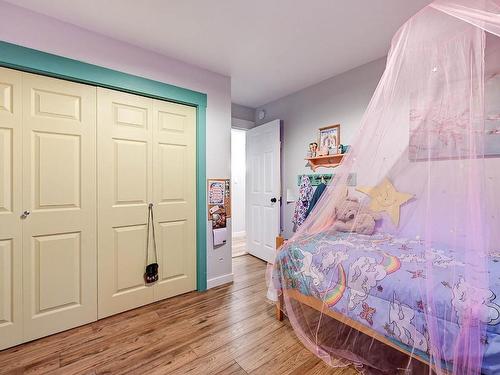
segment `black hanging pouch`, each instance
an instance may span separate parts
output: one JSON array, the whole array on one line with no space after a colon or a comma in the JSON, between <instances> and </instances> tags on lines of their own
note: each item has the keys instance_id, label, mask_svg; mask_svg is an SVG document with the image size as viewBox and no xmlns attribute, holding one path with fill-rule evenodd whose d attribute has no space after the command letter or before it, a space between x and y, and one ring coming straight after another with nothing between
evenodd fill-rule
<instances>
[{"instance_id":1,"label":"black hanging pouch","mask_svg":"<svg viewBox=\"0 0 500 375\"><path fill-rule=\"evenodd\" d=\"M153 205L151 202L148 207L147 235L146 244L146 266L144 275L144 279L146 284L151 284L157 281L159 277L158 272L159 269L157 252L155 234L154 220L153 209ZM148 263L149 253L149 239L150 227L151 229L155 259L155 263Z\"/></svg>"}]
</instances>

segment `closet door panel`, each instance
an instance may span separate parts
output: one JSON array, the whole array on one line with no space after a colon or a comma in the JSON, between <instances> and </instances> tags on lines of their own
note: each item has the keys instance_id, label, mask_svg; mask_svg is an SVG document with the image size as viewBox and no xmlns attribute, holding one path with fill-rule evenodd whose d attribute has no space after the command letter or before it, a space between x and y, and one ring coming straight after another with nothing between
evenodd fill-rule
<instances>
[{"instance_id":1,"label":"closet door panel","mask_svg":"<svg viewBox=\"0 0 500 375\"><path fill-rule=\"evenodd\" d=\"M152 100L138 96L98 88L98 161L99 219L99 319L107 316L153 302L153 288L145 286L143 277L146 260L146 224L148 203L152 201Z\"/></svg>"},{"instance_id":2,"label":"closet door panel","mask_svg":"<svg viewBox=\"0 0 500 375\"><path fill-rule=\"evenodd\" d=\"M0 190L0 213L7 213L11 214L13 211L13 199L14 193L12 185L13 169L13 141L14 131L18 132L18 129L14 130L13 123L9 124L5 121L0 120L0 143L0 183L1 181Z\"/></svg>"},{"instance_id":3,"label":"closet door panel","mask_svg":"<svg viewBox=\"0 0 500 375\"><path fill-rule=\"evenodd\" d=\"M25 340L30 340L90 322L97 319L96 206L96 111L96 89L93 87L30 74L23 74L23 210L31 211L23 220L23 259Z\"/></svg>"},{"instance_id":4,"label":"closet door panel","mask_svg":"<svg viewBox=\"0 0 500 375\"><path fill-rule=\"evenodd\" d=\"M155 301L197 289L196 288L196 229L195 225L196 211L196 166L195 162L196 152L196 109L188 106L153 100L153 184L155 207L155 222L157 230L160 280L155 287Z\"/></svg>"},{"instance_id":5,"label":"closet door panel","mask_svg":"<svg viewBox=\"0 0 500 375\"><path fill-rule=\"evenodd\" d=\"M38 288L35 289L35 308L38 313L42 313L63 307L75 306L80 303L80 289L79 281L81 277L80 271L81 263L81 236L79 231L75 233L68 233L60 235L56 234L35 237L33 240L32 257L34 259L33 270L36 275ZM59 285L64 281L64 289ZM64 263L64 267L59 266Z\"/></svg>"},{"instance_id":6,"label":"closet door panel","mask_svg":"<svg viewBox=\"0 0 500 375\"><path fill-rule=\"evenodd\" d=\"M21 203L22 153L21 131L22 107L21 101L22 95L22 78L21 73L8 69L0 68L0 350L17 344L22 341L23 328L22 319L22 253L21 240L22 236L20 215L22 211Z\"/></svg>"}]
</instances>

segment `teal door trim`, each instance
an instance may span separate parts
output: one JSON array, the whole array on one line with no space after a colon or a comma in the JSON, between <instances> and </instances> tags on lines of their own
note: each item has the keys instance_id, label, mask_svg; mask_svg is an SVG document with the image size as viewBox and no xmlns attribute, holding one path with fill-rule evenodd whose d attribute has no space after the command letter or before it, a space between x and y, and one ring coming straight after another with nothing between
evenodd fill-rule
<instances>
[{"instance_id":1,"label":"teal door trim","mask_svg":"<svg viewBox=\"0 0 500 375\"><path fill-rule=\"evenodd\" d=\"M194 106L197 110L196 167L196 206L197 214L196 223L197 263L197 290L202 291L207 289L206 224L206 196L205 192L206 184L206 115L207 95L202 93L137 76L102 67L1 41L0 42L0 66L71 81L117 90L149 97Z\"/></svg>"}]
</instances>

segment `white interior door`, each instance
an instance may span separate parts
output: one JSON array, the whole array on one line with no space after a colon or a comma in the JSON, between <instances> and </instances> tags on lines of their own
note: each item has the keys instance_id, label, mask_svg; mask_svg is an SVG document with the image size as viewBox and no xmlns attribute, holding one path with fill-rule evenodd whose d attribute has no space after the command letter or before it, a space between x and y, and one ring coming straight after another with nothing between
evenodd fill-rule
<instances>
[{"instance_id":1,"label":"white interior door","mask_svg":"<svg viewBox=\"0 0 500 375\"><path fill-rule=\"evenodd\" d=\"M280 168L280 120L275 120L247 131L247 149L246 204L247 250L251 254L268 262L273 262L275 254L275 238L280 234L280 203L281 199Z\"/></svg>"},{"instance_id":2,"label":"white interior door","mask_svg":"<svg viewBox=\"0 0 500 375\"><path fill-rule=\"evenodd\" d=\"M23 245L24 333L25 340L33 339L93 321L97 319L96 184L96 152L95 143L96 121L96 91L95 87L29 74L23 74L23 210L31 211L23 220Z\"/></svg>"},{"instance_id":3,"label":"white interior door","mask_svg":"<svg viewBox=\"0 0 500 375\"><path fill-rule=\"evenodd\" d=\"M22 174L21 159L22 154L21 137L21 120L22 116L21 93L21 73L12 70L0 68L0 350L21 343L23 334L22 313L22 260L21 233L22 223L20 217L22 210L21 200L22 196L21 179Z\"/></svg>"}]
</instances>

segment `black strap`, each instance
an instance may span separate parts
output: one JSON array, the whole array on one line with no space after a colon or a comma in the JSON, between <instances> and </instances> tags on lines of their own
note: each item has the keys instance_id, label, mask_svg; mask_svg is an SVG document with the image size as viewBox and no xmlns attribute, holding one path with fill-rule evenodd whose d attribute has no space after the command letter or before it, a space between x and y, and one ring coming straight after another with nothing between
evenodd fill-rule
<instances>
[{"instance_id":1,"label":"black strap","mask_svg":"<svg viewBox=\"0 0 500 375\"><path fill-rule=\"evenodd\" d=\"M148 206L147 232L146 256L146 266L150 263L148 262L149 254L149 239L150 227L151 227L153 242L154 251L155 257L155 263L158 263L158 259L156 243L155 234L154 218L153 209L153 203L150 203Z\"/></svg>"}]
</instances>

